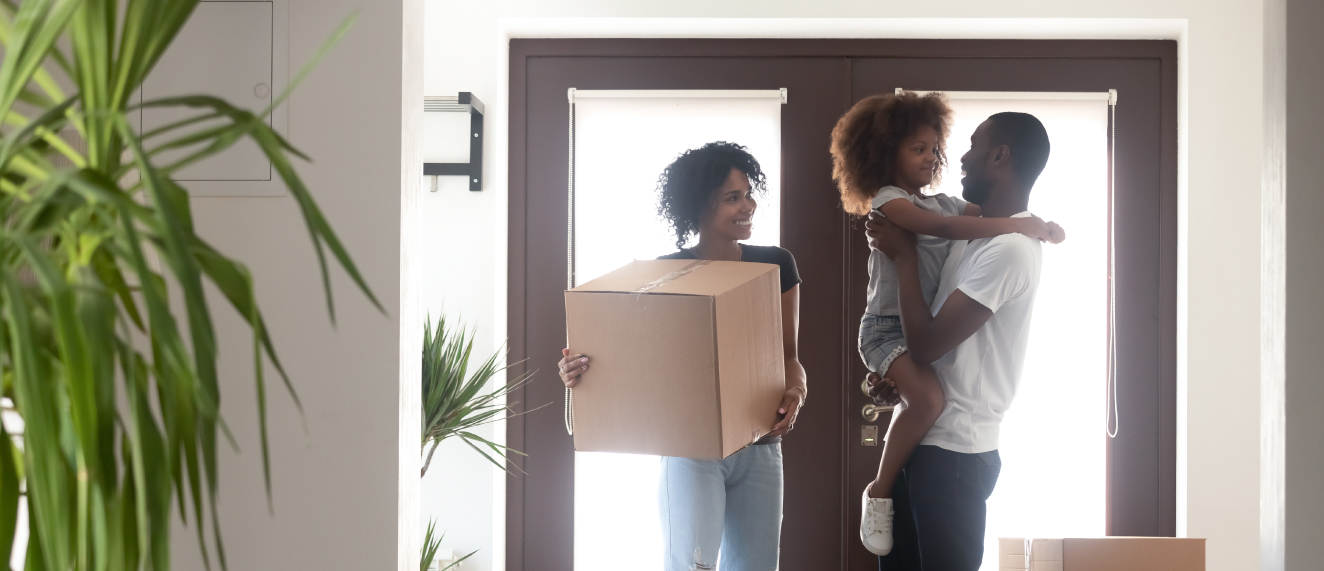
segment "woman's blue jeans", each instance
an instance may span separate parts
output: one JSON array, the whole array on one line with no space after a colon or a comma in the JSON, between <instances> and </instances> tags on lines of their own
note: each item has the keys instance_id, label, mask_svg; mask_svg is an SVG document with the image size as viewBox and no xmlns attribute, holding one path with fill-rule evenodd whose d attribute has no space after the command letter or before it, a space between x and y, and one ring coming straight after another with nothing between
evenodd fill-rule
<instances>
[{"instance_id":1,"label":"woman's blue jeans","mask_svg":"<svg viewBox=\"0 0 1324 571\"><path fill-rule=\"evenodd\" d=\"M662 457L658 494L666 571L699 571L716 569L720 553L721 571L776 571L778 564L780 530L783 500L783 463L780 443L749 446L723 460L702 460L672 457Z\"/></svg>"}]
</instances>

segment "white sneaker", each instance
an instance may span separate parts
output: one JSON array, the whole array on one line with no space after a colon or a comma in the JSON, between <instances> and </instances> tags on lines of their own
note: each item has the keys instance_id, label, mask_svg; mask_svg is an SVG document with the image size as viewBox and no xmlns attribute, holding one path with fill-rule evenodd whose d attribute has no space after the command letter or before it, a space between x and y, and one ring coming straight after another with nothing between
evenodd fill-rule
<instances>
[{"instance_id":1,"label":"white sneaker","mask_svg":"<svg viewBox=\"0 0 1324 571\"><path fill-rule=\"evenodd\" d=\"M893 544L893 500L889 498L872 498L868 496L868 486L863 495L862 515L860 527L860 538L867 550L876 555L881 556L887 555L891 551Z\"/></svg>"}]
</instances>

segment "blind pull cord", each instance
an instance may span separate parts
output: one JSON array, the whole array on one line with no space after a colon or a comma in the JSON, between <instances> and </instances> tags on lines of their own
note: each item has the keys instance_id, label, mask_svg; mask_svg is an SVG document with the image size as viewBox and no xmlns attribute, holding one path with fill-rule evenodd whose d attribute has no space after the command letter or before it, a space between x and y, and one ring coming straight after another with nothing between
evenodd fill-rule
<instances>
[{"instance_id":1,"label":"blind pull cord","mask_svg":"<svg viewBox=\"0 0 1324 571\"><path fill-rule=\"evenodd\" d=\"M575 202L575 104L575 88L569 88L567 92L568 100L568 171L567 234L567 289L575 288L574 265ZM568 435L573 435L573 396L571 388L565 387L563 418ZM568 330L567 328L566 341L566 347L569 347Z\"/></svg>"},{"instance_id":2,"label":"blind pull cord","mask_svg":"<svg viewBox=\"0 0 1324 571\"><path fill-rule=\"evenodd\" d=\"M1105 409L1106 419L1106 432L1110 439L1116 438L1120 429L1120 421L1118 401L1118 378L1116 299L1116 250L1115 179L1116 115L1117 93L1116 89L1110 89L1108 102L1110 118L1109 123L1109 175L1108 208L1109 212L1108 233L1108 329L1106 395Z\"/></svg>"}]
</instances>

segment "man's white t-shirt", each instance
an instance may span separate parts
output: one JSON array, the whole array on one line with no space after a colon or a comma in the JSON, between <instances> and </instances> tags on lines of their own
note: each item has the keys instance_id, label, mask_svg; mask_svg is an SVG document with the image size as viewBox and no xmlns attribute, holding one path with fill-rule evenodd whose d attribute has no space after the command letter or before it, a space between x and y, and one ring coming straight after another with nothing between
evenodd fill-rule
<instances>
[{"instance_id":1,"label":"man's white t-shirt","mask_svg":"<svg viewBox=\"0 0 1324 571\"><path fill-rule=\"evenodd\" d=\"M945 271L932 307L934 316L957 288L970 298L993 311L992 317L974 334L932 364L946 396L944 410L921 443L963 453L979 453L997 449L1000 422L1016 393L1023 366L1033 305L1040 277L1042 254L1040 241L1020 234L1007 234L970 242L964 246L963 257L950 273ZM1027 211L1013 217L1031 216ZM955 257L961 249L953 248Z\"/></svg>"}]
</instances>

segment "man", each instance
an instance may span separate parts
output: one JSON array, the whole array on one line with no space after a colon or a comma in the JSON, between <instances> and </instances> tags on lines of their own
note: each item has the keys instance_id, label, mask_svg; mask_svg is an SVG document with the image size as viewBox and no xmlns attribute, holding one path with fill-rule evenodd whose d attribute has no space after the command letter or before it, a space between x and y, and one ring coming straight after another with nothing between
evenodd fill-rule
<instances>
[{"instance_id":1,"label":"man","mask_svg":"<svg viewBox=\"0 0 1324 571\"><path fill-rule=\"evenodd\" d=\"M895 261L900 282L900 306L907 347L914 361L932 364L946 396L943 411L911 457L895 487L895 546L890 554L879 558L880 571L976 571L982 563L987 499L991 494L1002 466L997 452L999 423L1016 392L1025 353L1032 307L1040 275L1041 247L1038 241L1016 233L968 242L962 251L956 243L931 309L921 291L914 235L892 224L875 211L866 222L870 245ZM972 149L961 158L963 198L979 206L984 217L1026 217L1030 191L1047 162L1050 146L1045 128L1034 116L1022 113L999 113L988 118L971 136ZM879 402L896 402L896 394L888 382L871 375L872 393Z\"/></svg>"}]
</instances>

